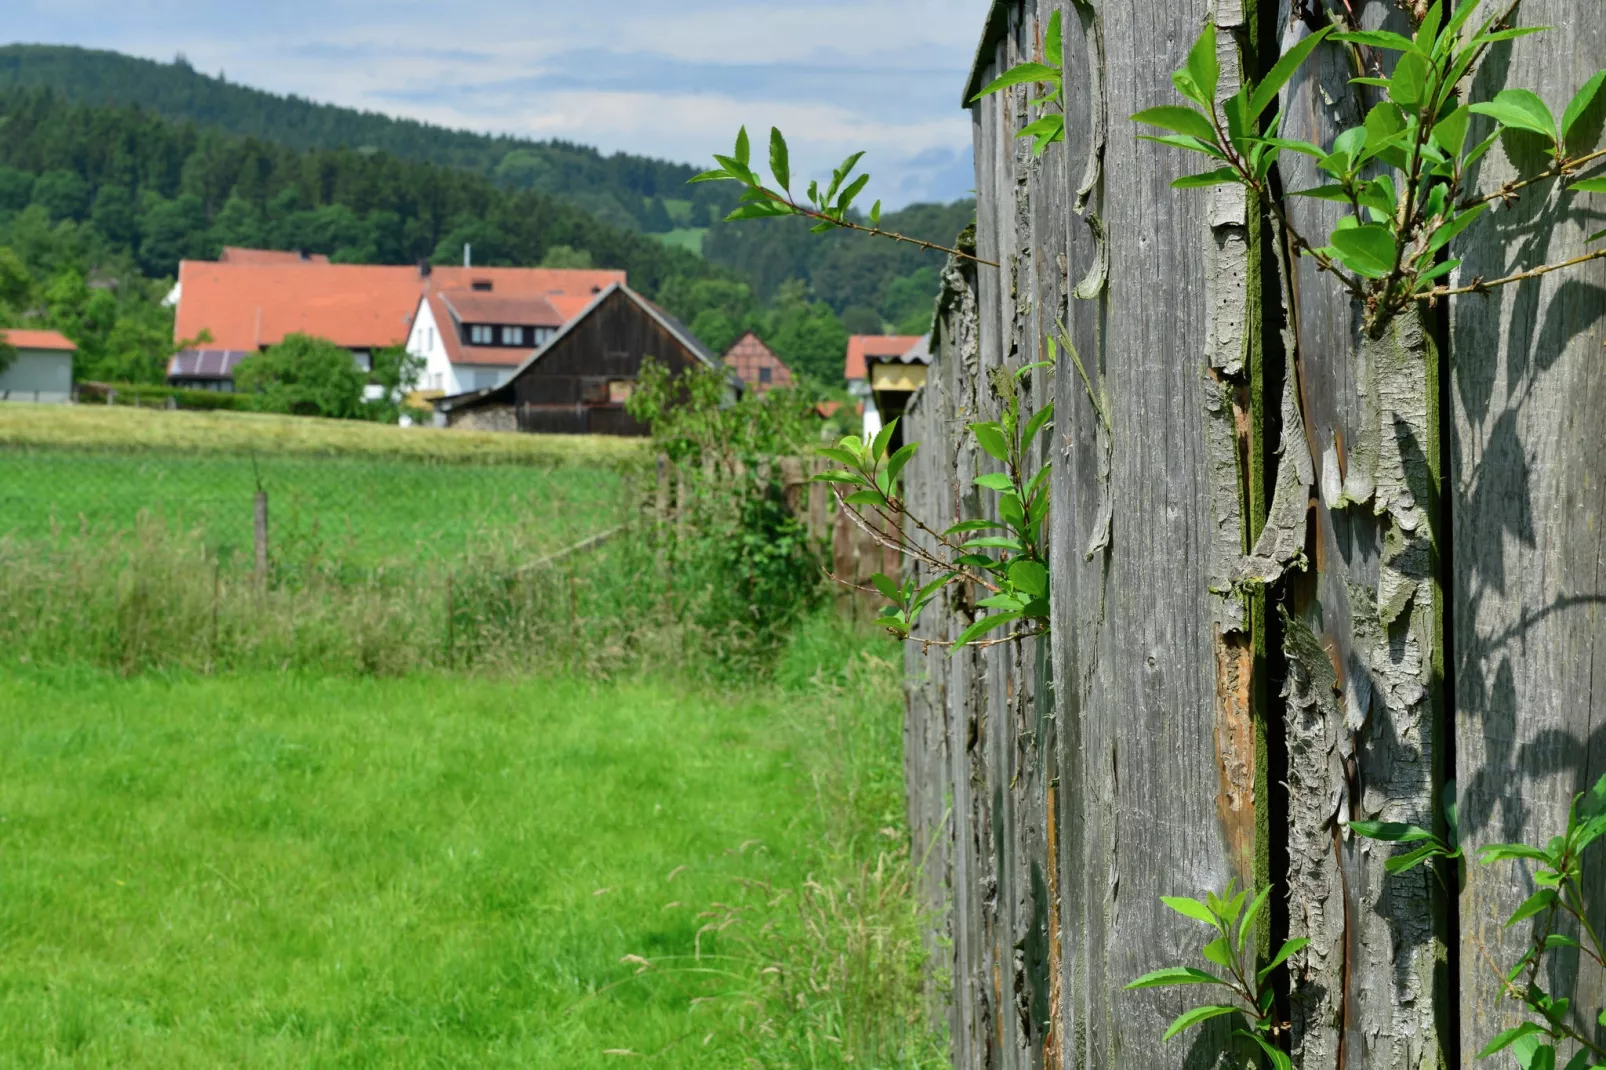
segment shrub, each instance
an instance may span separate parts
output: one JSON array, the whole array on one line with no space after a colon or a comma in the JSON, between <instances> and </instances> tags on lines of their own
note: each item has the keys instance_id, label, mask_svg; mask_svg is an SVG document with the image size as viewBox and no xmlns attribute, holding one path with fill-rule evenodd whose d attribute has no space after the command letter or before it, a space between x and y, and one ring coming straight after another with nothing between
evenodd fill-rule
<instances>
[{"instance_id":1,"label":"shrub","mask_svg":"<svg viewBox=\"0 0 1606 1070\"><path fill-rule=\"evenodd\" d=\"M257 411L337 418L354 418L361 415L365 375L357 366L351 352L328 341L301 334L290 334L283 342L245 360L235 370L236 391L250 398L250 406Z\"/></svg>"}]
</instances>

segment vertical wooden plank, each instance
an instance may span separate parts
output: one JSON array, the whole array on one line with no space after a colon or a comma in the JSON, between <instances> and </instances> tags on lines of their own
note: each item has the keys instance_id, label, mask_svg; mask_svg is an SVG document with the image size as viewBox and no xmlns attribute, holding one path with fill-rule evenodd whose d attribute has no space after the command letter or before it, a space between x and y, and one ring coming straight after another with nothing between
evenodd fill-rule
<instances>
[{"instance_id":1,"label":"vertical wooden plank","mask_svg":"<svg viewBox=\"0 0 1606 1070\"><path fill-rule=\"evenodd\" d=\"M1543 843L1564 828L1568 799L1606 771L1606 693L1594 673L1606 663L1606 545L1606 439L1600 415L1606 408L1602 342L1606 326L1606 264L1597 262L1480 296L1455 298L1448 313L1453 373L1446 386L1451 436L1449 481L1453 527L1456 760L1463 841L1474 849L1492 842ZM1504 862L1492 868L1471 864L1460 906L1460 1001L1463 1065L1499 1030L1518 1023L1517 1006L1502 998L1493 964L1506 968L1534 938L1529 923L1505 929L1502 920L1533 888L1527 867ZM1559 116L1576 89L1606 63L1606 22L1595 7L1549 0L1527 0L1517 25L1555 27L1548 33L1494 46L1473 88L1473 99L1486 100L1504 88L1534 89ZM1562 193L1549 184L1524 195L1512 210L1489 214L1471 229L1452 255L1462 258L1461 278L1494 277L1585 253L1584 237L1599 229L1600 199ZM1567 957L1540 980L1589 1012L1580 1027L1593 1030L1593 1010L1606 1001L1599 969ZM1537 146L1509 134L1486 158L1476 177L1483 190L1543 167ZM1601 148L1601 103L1584 120L1582 152ZM1588 871L1593 903L1605 890L1598 856ZM1471 136L1486 136L1482 119Z\"/></svg>"},{"instance_id":2,"label":"vertical wooden plank","mask_svg":"<svg viewBox=\"0 0 1606 1070\"><path fill-rule=\"evenodd\" d=\"M1284 651L1290 666L1286 727L1290 786L1290 936L1312 940L1294 960L1292 1002L1296 1067L1416 1066L1439 1057L1435 994L1444 954L1426 870L1390 877L1381 865L1392 850L1348 834L1348 821L1365 818L1433 825L1434 769L1440 721L1431 681L1438 613L1431 573L1433 526L1428 503L1430 428L1426 375L1428 340L1413 317L1402 318L1384 340L1362 338L1357 308L1345 292L1304 257L1292 266L1293 316L1298 338L1296 369L1308 446L1322 490L1314 517L1314 575L1295 583ZM1340 129L1356 125L1373 102L1370 88L1351 88L1352 58L1344 47L1322 46L1284 93L1284 133L1326 145ZM1321 244L1344 210L1309 198L1287 198L1288 217L1306 238ZM1411 32L1397 4L1370 0L1353 5L1360 25ZM1302 157L1279 160L1286 188L1298 191L1321 183L1311 161ZM1293 18L1284 29L1284 49L1310 33L1307 22Z\"/></svg>"}]
</instances>

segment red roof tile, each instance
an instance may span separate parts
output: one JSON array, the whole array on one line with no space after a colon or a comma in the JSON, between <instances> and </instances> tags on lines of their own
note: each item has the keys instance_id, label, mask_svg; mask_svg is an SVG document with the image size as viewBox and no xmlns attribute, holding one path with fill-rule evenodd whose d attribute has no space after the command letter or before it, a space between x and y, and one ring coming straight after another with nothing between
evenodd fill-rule
<instances>
[{"instance_id":1,"label":"red roof tile","mask_svg":"<svg viewBox=\"0 0 1606 1070\"><path fill-rule=\"evenodd\" d=\"M457 290L442 292L442 296L461 322L466 323L518 326L559 327L568 319L559 313L548 298L540 295L522 296Z\"/></svg>"},{"instance_id":2,"label":"red roof tile","mask_svg":"<svg viewBox=\"0 0 1606 1070\"><path fill-rule=\"evenodd\" d=\"M845 377L848 381L868 379L868 357L900 357L921 340L920 336L858 335L849 337L845 370Z\"/></svg>"},{"instance_id":3,"label":"red roof tile","mask_svg":"<svg viewBox=\"0 0 1606 1070\"><path fill-rule=\"evenodd\" d=\"M196 339L204 330L211 335L210 348L252 350L277 343L290 333L307 333L356 350L404 343L424 292L459 291L484 296L546 299L564 318L570 318L607 286L625 279L623 271L441 267L422 277L416 267L290 263L252 264L185 261L180 265L180 299L175 324L176 339ZM444 334L450 318L438 307L435 314ZM490 292L474 291L474 283L490 284Z\"/></svg>"},{"instance_id":4,"label":"red roof tile","mask_svg":"<svg viewBox=\"0 0 1606 1070\"><path fill-rule=\"evenodd\" d=\"M0 341L18 350L43 350L75 352L78 347L59 332L47 330L0 329Z\"/></svg>"}]
</instances>

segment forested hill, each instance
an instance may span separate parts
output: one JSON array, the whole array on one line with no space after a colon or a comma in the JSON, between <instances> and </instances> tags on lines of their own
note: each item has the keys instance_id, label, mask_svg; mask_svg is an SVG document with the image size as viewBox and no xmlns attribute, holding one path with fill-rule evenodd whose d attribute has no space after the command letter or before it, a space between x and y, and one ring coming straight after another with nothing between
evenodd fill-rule
<instances>
[{"instance_id":1,"label":"forested hill","mask_svg":"<svg viewBox=\"0 0 1606 1070\"><path fill-rule=\"evenodd\" d=\"M404 159L470 170L510 189L539 191L573 201L612 226L665 233L676 227L702 227L723 216L736 202L735 192L714 184L686 185L699 168L625 153L605 155L593 148L557 141L538 141L474 133L266 92L196 71L183 59L162 63L111 52L63 46L14 44L0 47L0 88L48 87L78 102L100 105L138 105L167 117L304 150L345 148L376 150Z\"/></svg>"}]
</instances>

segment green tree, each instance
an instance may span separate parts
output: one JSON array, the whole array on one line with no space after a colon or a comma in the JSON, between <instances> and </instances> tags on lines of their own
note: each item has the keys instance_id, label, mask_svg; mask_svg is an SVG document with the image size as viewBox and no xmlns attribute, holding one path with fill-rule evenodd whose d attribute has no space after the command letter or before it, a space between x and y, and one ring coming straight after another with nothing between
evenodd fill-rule
<instances>
[{"instance_id":1,"label":"green tree","mask_svg":"<svg viewBox=\"0 0 1606 1070\"><path fill-rule=\"evenodd\" d=\"M336 418L355 418L362 415L365 375L357 366L351 352L326 340L292 333L279 344L242 362L235 371L236 391L252 396L252 407L258 411Z\"/></svg>"},{"instance_id":2,"label":"green tree","mask_svg":"<svg viewBox=\"0 0 1606 1070\"><path fill-rule=\"evenodd\" d=\"M563 269L590 269L595 266L590 252L576 249L571 246L562 244L550 246L542 256L540 267Z\"/></svg>"}]
</instances>

